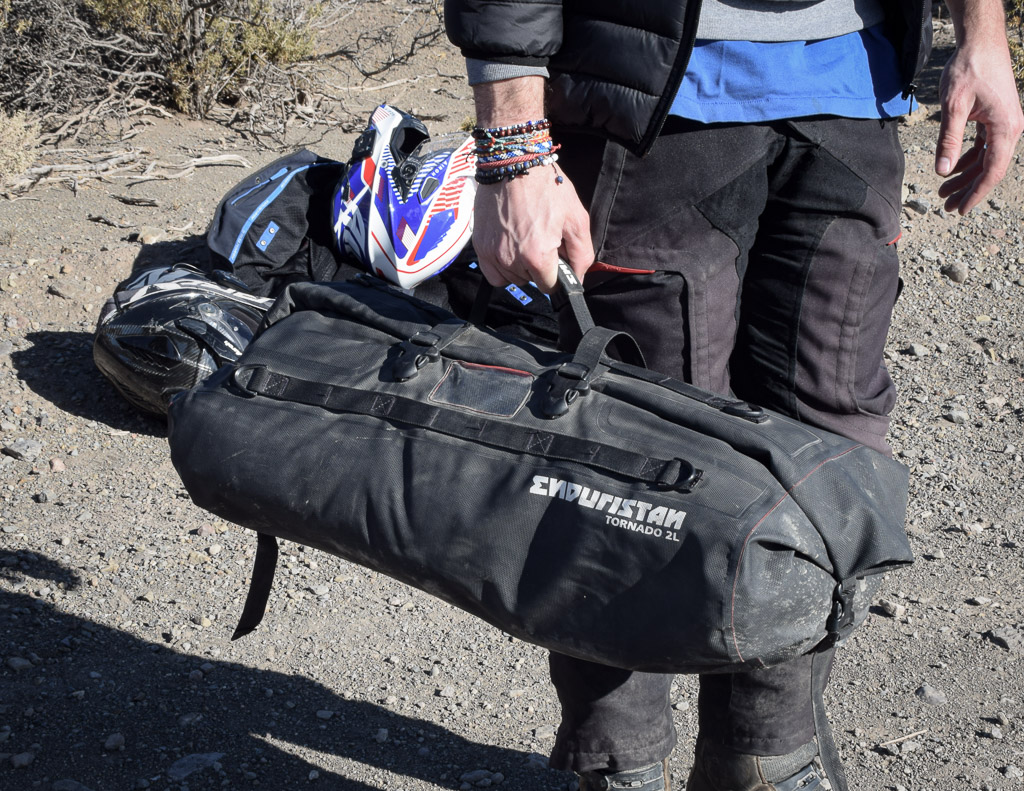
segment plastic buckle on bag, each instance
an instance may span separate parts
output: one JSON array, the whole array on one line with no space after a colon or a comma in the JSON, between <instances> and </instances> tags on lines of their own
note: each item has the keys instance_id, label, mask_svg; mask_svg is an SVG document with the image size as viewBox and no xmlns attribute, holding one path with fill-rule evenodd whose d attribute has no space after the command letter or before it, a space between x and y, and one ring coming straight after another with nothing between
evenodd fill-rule
<instances>
[{"instance_id":1,"label":"plastic buckle on bag","mask_svg":"<svg viewBox=\"0 0 1024 791\"><path fill-rule=\"evenodd\" d=\"M249 385L255 374L260 370L266 370L259 366L245 364L235 367L230 376L230 381L239 394L247 398L253 398L259 393L254 389L250 389Z\"/></svg>"},{"instance_id":2,"label":"plastic buckle on bag","mask_svg":"<svg viewBox=\"0 0 1024 791\"><path fill-rule=\"evenodd\" d=\"M833 644L839 640L845 638L854 625L854 598L856 590L856 581L845 581L838 584L833 595L833 606L829 617L826 623L826 631Z\"/></svg>"},{"instance_id":3,"label":"plastic buckle on bag","mask_svg":"<svg viewBox=\"0 0 1024 791\"><path fill-rule=\"evenodd\" d=\"M420 331L399 345L399 357L393 363L393 374L395 381L400 382L408 381L418 375L419 370L430 362L437 362L440 358L440 352L435 345L442 339L434 333Z\"/></svg>"},{"instance_id":4,"label":"plastic buckle on bag","mask_svg":"<svg viewBox=\"0 0 1024 791\"><path fill-rule=\"evenodd\" d=\"M555 419L565 414L573 403L581 396L586 396L591 390L589 379L591 372L587 367L579 363L572 361L563 364L554 371L553 381L548 389L548 396L542 408L543 414L550 419Z\"/></svg>"},{"instance_id":5,"label":"plastic buckle on bag","mask_svg":"<svg viewBox=\"0 0 1024 791\"><path fill-rule=\"evenodd\" d=\"M690 493L693 489L703 479L704 471L695 467L689 462L684 459L677 457L672 459L663 471L661 477L655 484L660 489L675 491L685 494Z\"/></svg>"}]
</instances>

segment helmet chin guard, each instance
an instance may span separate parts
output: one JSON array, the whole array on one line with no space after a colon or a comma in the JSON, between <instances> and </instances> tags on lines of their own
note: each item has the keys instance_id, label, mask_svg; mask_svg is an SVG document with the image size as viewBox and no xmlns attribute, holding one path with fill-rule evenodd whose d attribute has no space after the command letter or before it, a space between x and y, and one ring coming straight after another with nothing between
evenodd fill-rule
<instances>
[{"instance_id":1,"label":"helmet chin guard","mask_svg":"<svg viewBox=\"0 0 1024 791\"><path fill-rule=\"evenodd\" d=\"M471 238L475 192L475 161L473 137L460 133L431 139L424 124L413 116L383 104L372 113L369 126L355 142L349 170L336 189L332 203L332 217L337 249L357 259L367 270L402 287L411 288L447 267L459 254Z\"/></svg>"}]
</instances>

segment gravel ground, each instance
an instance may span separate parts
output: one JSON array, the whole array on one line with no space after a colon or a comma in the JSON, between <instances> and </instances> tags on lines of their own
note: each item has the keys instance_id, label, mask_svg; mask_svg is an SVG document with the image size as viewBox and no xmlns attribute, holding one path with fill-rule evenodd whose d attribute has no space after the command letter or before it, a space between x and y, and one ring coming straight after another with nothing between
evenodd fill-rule
<instances>
[{"instance_id":1,"label":"gravel ground","mask_svg":"<svg viewBox=\"0 0 1024 791\"><path fill-rule=\"evenodd\" d=\"M417 591L329 556L286 544L268 615L258 633L230 643L256 544L252 536L193 507L169 462L164 425L134 413L91 365L91 336L98 308L135 263L186 260L202 250L198 236L223 192L244 172L216 166L175 181L85 183L74 193L62 187L39 189L22 200L0 202L0 769L0 789L84 790L249 788L396 789L566 789L571 776L545 768L559 712L546 678L544 654ZM830 711L853 790L934 791L1024 788L1024 667L1022 450L1024 410L1024 158L1020 154L994 198L965 219L943 213L932 168L937 125L934 68L922 91L923 109L904 125L907 177L902 246L904 288L886 356L902 395L890 435L898 456L913 471L909 530L918 562L887 579L870 619L847 643L830 688ZM440 47L422 54L395 86L364 86L352 101L366 114L382 99L430 116L435 131L455 129L472 110L455 53ZM224 128L177 118L140 124L131 144L157 158L236 152L258 166L277 155ZM677 679L675 711L681 740L670 765L676 787L684 785L696 729L693 679ZM309 144L321 154L345 158L353 135L328 134ZM128 206L114 199L123 194L151 198L157 206ZM98 152L119 146L99 138L90 143Z\"/></svg>"}]
</instances>

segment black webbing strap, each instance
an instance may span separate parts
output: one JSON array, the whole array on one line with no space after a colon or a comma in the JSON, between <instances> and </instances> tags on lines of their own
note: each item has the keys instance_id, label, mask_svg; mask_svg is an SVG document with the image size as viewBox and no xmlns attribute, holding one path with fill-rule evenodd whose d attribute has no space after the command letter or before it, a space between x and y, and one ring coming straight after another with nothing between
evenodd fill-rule
<instances>
[{"instance_id":1,"label":"black webbing strap","mask_svg":"<svg viewBox=\"0 0 1024 791\"><path fill-rule=\"evenodd\" d=\"M278 545L276 539L268 534L258 533L258 542L249 589L241 616L231 639L235 640L248 634L256 628L264 616L275 572L278 556Z\"/></svg>"},{"instance_id":2,"label":"black webbing strap","mask_svg":"<svg viewBox=\"0 0 1024 791\"><path fill-rule=\"evenodd\" d=\"M233 372L232 381L240 389L248 394L391 420L491 446L548 459L574 462L670 489L687 490L700 474L689 463L681 459L657 459L610 445L583 440L575 437L536 430L482 417L440 408L398 395L365 391L281 375L263 366L243 365Z\"/></svg>"},{"instance_id":3,"label":"black webbing strap","mask_svg":"<svg viewBox=\"0 0 1024 791\"><path fill-rule=\"evenodd\" d=\"M560 259L557 268L558 282L562 287L571 309L581 334L585 335L587 331L596 327L585 300L583 286L568 263Z\"/></svg>"},{"instance_id":4,"label":"black webbing strap","mask_svg":"<svg viewBox=\"0 0 1024 791\"><path fill-rule=\"evenodd\" d=\"M838 753L824 706L824 690L828 680L836 648L834 647L818 649L811 655L812 687L812 706L819 756L825 771L834 791L848 791L847 779Z\"/></svg>"},{"instance_id":5,"label":"black webbing strap","mask_svg":"<svg viewBox=\"0 0 1024 791\"><path fill-rule=\"evenodd\" d=\"M487 280L482 278L478 287L469 316L469 322L477 326L486 326L486 319L488 310L494 289Z\"/></svg>"},{"instance_id":6,"label":"black webbing strap","mask_svg":"<svg viewBox=\"0 0 1024 791\"><path fill-rule=\"evenodd\" d=\"M600 327L594 327L584 334L573 356L573 362L581 364L590 371L595 372L605 354L607 347L614 341L620 341L623 345L618 348L634 361L637 366L643 367L645 363L642 352L634 338L627 333Z\"/></svg>"}]
</instances>

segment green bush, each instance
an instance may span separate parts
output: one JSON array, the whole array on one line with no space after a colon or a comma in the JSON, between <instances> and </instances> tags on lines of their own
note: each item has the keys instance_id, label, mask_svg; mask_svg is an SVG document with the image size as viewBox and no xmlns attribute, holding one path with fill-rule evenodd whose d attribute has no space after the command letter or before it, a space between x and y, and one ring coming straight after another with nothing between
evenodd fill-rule
<instances>
[{"instance_id":1,"label":"green bush","mask_svg":"<svg viewBox=\"0 0 1024 791\"><path fill-rule=\"evenodd\" d=\"M311 56L315 44L313 31L307 23L292 21L291 14L282 14L271 0L215 0L208 2L193 0L83 0L94 14L100 29L111 34L125 35L156 48L161 54L160 65L171 101L181 111L204 117L215 101L237 99L262 70L272 67L281 69Z\"/></svg>"}]
</instances>

